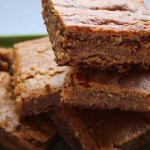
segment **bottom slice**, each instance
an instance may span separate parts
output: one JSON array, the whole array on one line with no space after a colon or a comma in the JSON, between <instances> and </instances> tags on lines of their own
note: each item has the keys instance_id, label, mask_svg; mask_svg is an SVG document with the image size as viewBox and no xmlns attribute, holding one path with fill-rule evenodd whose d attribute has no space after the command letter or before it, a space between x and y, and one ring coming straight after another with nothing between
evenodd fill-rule
<instances>
[{"instance_id":1,"label":"bottom slice","mask_svg":"<svg viewBox=\"0 0 150 150\"><path fill-rule=\"evenodd\" d=\"M42 150L46 148L49 142L51 142L54 138L56 131L54 126L52 122L46 115L42 115L37 117L31 118L21 121L19 121L19 116L17 112L16 111L15 104L15 100L13 97L11 85L11 77L8 73L2 72L0 72L0 144L8 149L17 150L15 149L22 150Z\"/></svg>"},{"instance_id":2,"label":"bottom slice","mask_svg":"<svg viewBox=\"0 0 150 150\"><path fill-rule=\"evenodd\" d=\"M89 150L129 150L127 149L132 150L136 149L141 148L150 141L150 127L149 114L145 114L130 112L121 112L116 110L112 111L92 110L85 110L71 109L65 110L61 109L63 110L56 110L52 116L51 116L59 130L60 130L60 133L64 138L70 145L74 150L78 150L82 149Z\"/></svg>"}]
</instances>

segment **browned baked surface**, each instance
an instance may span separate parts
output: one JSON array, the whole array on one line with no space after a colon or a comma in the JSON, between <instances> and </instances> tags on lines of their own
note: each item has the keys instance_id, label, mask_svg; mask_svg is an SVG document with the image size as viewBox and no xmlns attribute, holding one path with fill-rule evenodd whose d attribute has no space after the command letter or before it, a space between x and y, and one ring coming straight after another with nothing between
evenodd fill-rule
<instances>
[{"instance_id":1,"label":"browned baked surface","mask_svg":"<svg viewBox=\"0 0 150 150\"><path fill-rule=\"evenodd\" d=\"M17 112L16 111L15 100L13 96L12 91L11 81L12 81L11 77L8 73L2 72L0 72L0 145L1 145L9 149L13 149L14 150L18 149L23 150L43 150L46 148L49 141L53 140L56 133L56 130L53 124L53 122L44 115L39 116L34 118L27 119L23 121L19 121L19 116Z\"/></svg>"},{"instance_id":2,"label":"browned baked surface","mask_svg":"<svg viewBox=\"0 0 150 150\"><path fill-rule=\"evenodd\" d=\"M71 69L73 70L69 72L66 77L65 84L62 94L62 102L71 106L83 107L96 108L111 109L118 108L122 110L143 111L150 111L150 95L149 97L150 91L150 71L132 71L121 74L108 71L101 71L86 69L83 70L79 69Z\"/></svg>"},{"instance_id":3,"label":"browned baked surface","mask_svg":"<svg viewBox=\"0 0 150 150\"><path fill-rule=\"evenodd\" d=\"M146 114L143 114L131 112L121 112L114 110L116 111L89 110L67 109L62 110L58 109L52 116L52 118L57 126L61 134L64 138L69 143L73 150L129 150L134 150L138 148L140 149L144 144L149 143L150 138L149 134L150 128L150 122L149 117L146 117Z\"/></svg>"},{"instance_id":4,"label":"browned baked surface","mask_svg":"<svg viewBox=\"0 0 150 150\"><path fill-rule=\"evenodd\" d=\"M10 71L10 67L12 63L12 49L4 48L0 48L0 70L3 71Z\"/></svg>"},{"instance_id":5,"label":"browned baked surface","mask_svg":"<svg viewBox=\"0 0 150 150\"><path fill-rule=\"evenodd\" d=\"M15 93L16 99L17 97L16 103L21 117L24 117L33 115L41 113L53 108L54 105L58 103L59 99L59 93L62 86L67 68L68 67L58 67L55 61L53 60L55 59L54 54L52 50L51 45L48 39L49 38L41 38L43 39L38 39L36 40L19 43L14 45L14 51L13 49L14 57L14 75Z\"/></svg>"},{"instance_id":6,"label":"browned baked surface","mask_svg":"<svg viewBox=\"0 0 150 150\"><path fill-rule=\"evenodd\" d=\"M139 0L96 0L67 0L63 1L59 0L42 0L43 8L43 15L48 32L53 45L53 48L57 57L57 62L61 65L68 64L74 66L78 65L84 67L88 67L100 69L116 69L119 71L124 71L136 66L145 69L149 68L150 60L149 49L150 51L150 11L145 6L143 1Z\"/></svg>"}]
</instances>

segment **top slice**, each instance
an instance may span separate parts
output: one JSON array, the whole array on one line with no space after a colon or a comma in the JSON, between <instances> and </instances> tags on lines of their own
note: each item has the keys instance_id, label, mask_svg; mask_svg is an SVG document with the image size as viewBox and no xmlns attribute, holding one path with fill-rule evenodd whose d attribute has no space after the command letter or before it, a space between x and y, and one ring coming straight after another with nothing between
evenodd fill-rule
<instances>
[{"instance_id":1,"label":"top slice","mask_svg":"<svg viewBox=\"0 0 150 150\"><path fill-rule=\"evenodd\" d=\"M128 70L134 66L141 67L147 69L150 63L150 57L149 53L150 47L150 12L145 6L142 0L105 0L107 1L99 0L63 0L65 1L57 0L43 0L43 15L48 32L53 45L54 50L57 57L57 62L62 65L67 64L74 66L79 65L83 67L92 67L102 69L114 68L120 71Z\"/></svg>"}]
</instances>

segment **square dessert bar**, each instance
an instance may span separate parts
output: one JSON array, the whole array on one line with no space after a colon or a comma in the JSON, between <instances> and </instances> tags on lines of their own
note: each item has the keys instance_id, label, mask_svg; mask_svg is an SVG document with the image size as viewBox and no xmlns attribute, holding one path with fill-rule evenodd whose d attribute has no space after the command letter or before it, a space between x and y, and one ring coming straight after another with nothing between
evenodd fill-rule
<instances>
[{"instance_id":1,"label":"square dessert bar","mask_svg":"<svg viewBox=\"0 0 150 150\"><path fill-rule=\"evenodd\" d=\"M69 143L73 150L132 150L141 149L143 150L144 145L150 142L150 136L149 134L150 130L150 125L149 114L143 114L131 112L108 111L96 110L88 110L66 109L62 110L58 109L52 116L52 118L57 126L60 132L60 133L64 138Z\"/></svg>"},{"instance_id":2,"label":"square dessert bar","mask_svg":"<svg viewBox=\"0 0 150 150\"><path fill-rule=\"evenodd\" d=\"M61 65L68 64L72 66L77 66L94 68L101 69L110 69L117 70L121 72L125 71L134 67L145 69L149 68L150 62L150 11L144 4L143 0L83 0L42 0L43 8L43 15L51 41L53 45L53 48L57 57L57 62Z\"/></svg>"},{"instance_id":3,"label":"square dessert bar","mask_svg":"<svg viewBox=\"0 0 150 150\"><path fill-rule=\"evenodd\" d=\"M14 95L13 97L13 92L11 84L12 78L8 73L4 72L0 72L0 145L4 146L6 148L13 150L19 149L20 150L43 150L48 146L48 142L52 142L53 141L56 134L56 130L54 125L52 121L45 115L37 116L33 118L29 118L25 120L21 121L19 121L19 116L16 109Z\"/></svg>"},{"instance_id":4,"label":"square dessert bar","mask_svg":"<svg viewBox=\"0 0 150 150\"><path fill-rule=\"evenodd\" d=\"M89 69L71 69L66 76L65 82L64 84L64 88L61 95L62 95L62 102L67 105L85 108L88 107L88 108L107 109L111 109L118 108L122 110L135 111L139 111L143 112L146 111L150 111L150 71L130 71L122 74L109 71L101 71Z\"/></svg>"},{"instance_id":5,"label":"square dessert bar","mask_svg":"<svg viewBox=\"0 0 150 150\"><path fill-rule=\"evenodd\" d=\"M12 62L12 49L6 48L1 48L0 46L0 71L10 71Z\"/></svg>"},{"instance_id":6,"label":"square dessert bar","mask_svg":"<svg viewBox=\"0 0 150 150\"><path fill-rule=\"evenodd\" d=\"M14 63L13 67L14 75L14 79L15 91L14 91L16 98L16 105L21 117L23 117L35 115L40 113L45 112L53 108L54 105L58 103L60 95L60 90L63 84L66 71L68 67L59 67L54 60L55 59L54 54L52 50L51 45L48 39L49 38L41 38L43 39L39 39L20 43L14 45L14 51L13 49L14 59Z\"/></svg>"}]
</instances>

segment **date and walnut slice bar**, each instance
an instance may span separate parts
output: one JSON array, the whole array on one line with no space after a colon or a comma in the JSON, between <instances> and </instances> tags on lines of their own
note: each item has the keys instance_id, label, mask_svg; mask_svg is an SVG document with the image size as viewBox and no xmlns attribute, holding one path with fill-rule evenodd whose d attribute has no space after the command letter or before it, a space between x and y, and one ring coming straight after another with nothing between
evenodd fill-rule
<instances>
[{"instance_id":1,"label":"date and walnut slice bar","mask_svg":"<svg viewBox=\"0 0 150 150\"><path fill-rule=\"evenodd\" d=\"M11 85L12 79L12 78L8 73L4 72L0 72L0 145L1 145L8 149L15 150L17 149L22 150L43 150L48 146L48 142L52 142L53 141L56 134L56 130L54 125L52 121L45 115L37 116L33 118L29 118L21 121L19 120L19 116L16 109L14 96L13 95L13 89Z\"/></svg>"},{"instance_id":2,"label":"date and walnut slice bar","mask_svg":"<svg viewBox=\"0 0 150 150\"><path fill-rule=\"evenodd\" d=\"M139 111L141 112L150 111L150 71L130 71L122 74L109 71L103 71L88 69L75 69L71 68L66 77L63 90L61 94L62 97L61 102L70 106L82 107L82 108L105 109L111 109L118 108L125 111Z\"/></svg>"},{"instance_id":3,"label":"date and walnut slice bar","mask_svg":"<svg viewBox=\"0 0 150 150\"><path fill-rule=\"evenodd\" d=\"M57 62L61 65L68 64L72 66L77 66L94 68L99 69L110 69L117 70L121 72L125 71L133 67L142 68L146 69L150 67L150 11L145 5L143 0L83 0L42 0L43 10L43 16L55 53L57 57Z\"/></svg>"},{"instance_id":4,"label":"date and walnut slice bar","mask_svg":"<svg viewBox=\"0 0 150 150\"><path fill-rule=\"evenodd\" d=\"M21 117L25 117L34 115L42 113L47 111L53 108L58 102L60 98L60 91L63 84L65 75L68 68L69 67L59 67L55 61L55 57L48 38L46 37L47 38L35 39L37 40L28 41L16 44L15 43L13 52L14 56L14 66L13 64L15 92L17 109L19 110L20 116Z\"/></svg>"},{"instance_id":5,"label":"date and walnut slice bar","mask_svg":"<svg viewBox=\"0 0 150 150\"><path fill-rule=\"evenodd\" d=\"M64 110L59 109L54 112L52 116L52 118L54 122L58 128L60 132L60 133L72 148L74 150L128 150L132 150L143 149L144 145L149 143L150 139L150 134L149 136L150 128L150 123L149 114L144 114L132 112L120 112L116 110L111 111L93 110L86 110L70 109L66 109L66 108Z\"/></svg>"}]
</instances>

